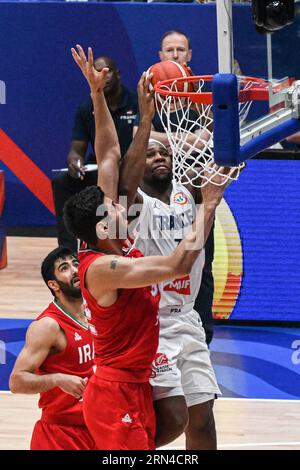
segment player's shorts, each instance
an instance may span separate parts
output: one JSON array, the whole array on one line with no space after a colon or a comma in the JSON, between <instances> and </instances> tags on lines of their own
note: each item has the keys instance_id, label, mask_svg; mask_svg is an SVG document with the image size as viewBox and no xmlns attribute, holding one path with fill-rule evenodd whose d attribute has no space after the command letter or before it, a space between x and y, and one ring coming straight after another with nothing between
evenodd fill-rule
<instances>
[{"instance_id":1,"label":"player's shorts","mask_svg":"<svg viewBox=\"0 0 300 470\"><path fill-rule=\"evenodd\" d=\"M155 414L153 406L152 388L149 383L138 383L114 382L102 379L94 375L89 381L84 393L83 406L85 421L96 443L97 449L102 450L151 450L155 449L155 431L156 425Z\"/></svg>"},{"instance_id":2,"label":"player's shorts","mask_svg":"<svg viewBox=\"0 0 300 470\"><path fill-rule=\"evenodd\" d=\"M32 436L30 447L31 450L96 450L95 443L91 435L86 426L66 426L46 423L41 420L39 420L35 425Z\"/></svg>"},{"instance_id":3,"label":"player's shorts","mask_svg":"<svg viewBox=\"0 0 300 470\"><path fill-rule=\"evenodd\" d=\"M184 395L188 406L192 406L196 404L211 400L220 392L210 358L210 353L206 343L205 333L200 320L199 315L195 310L184 313L173 313L160 315L160 333L158 349L153 367L153 376L150 381L153 387L153 399L157 400L171 396Z\"/></svg>"}]
</instances>

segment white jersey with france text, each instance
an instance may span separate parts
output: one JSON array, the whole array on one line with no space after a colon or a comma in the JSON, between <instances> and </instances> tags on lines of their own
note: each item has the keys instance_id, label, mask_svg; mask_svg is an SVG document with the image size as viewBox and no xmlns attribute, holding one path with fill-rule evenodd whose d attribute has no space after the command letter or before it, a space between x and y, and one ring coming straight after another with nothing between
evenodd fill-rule
<instances>
[{"instance_id":1,"label":"white jersey with france text","mask_svg":"<svg viewBox=\"0 0 300 470\"><path fill-rule=\"evenodd\" d=\"M146 256L161 255L166 256L171 254L189 230L196 216L196 206L192 196L186 187L173 182L173 186L169 205L155 198L149 196L139 189L138 192L143 198L143 207L134 235L134 247L138 249ZM160 311L166 307L171 307L178 308L181 312L181 307L189 305L190 309L192 309L201 284L202 272L205 259L205 250L202 250L194 264L190 275L180 279L173 279L160 283L161 298L160 305Z\"/></svg>"}]
</instances>

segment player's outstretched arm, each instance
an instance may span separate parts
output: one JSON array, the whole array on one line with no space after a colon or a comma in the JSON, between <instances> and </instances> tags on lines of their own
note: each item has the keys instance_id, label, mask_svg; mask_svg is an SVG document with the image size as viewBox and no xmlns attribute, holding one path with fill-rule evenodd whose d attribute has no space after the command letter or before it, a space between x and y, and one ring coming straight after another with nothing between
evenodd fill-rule
<instances>
[{"instance_id":1,"label":"player's outstretched arm","mask_svg":"<svg viewBox=\"0 0 300 470\"><path fill-rule=\"evenodd\" d=\"M103 91L106 83L106 77L109 72L109 68L103 68L100 72L95 69L92 48L88 48L88 60L80 44L76 46L77 50L74 48L71 49L74 60L81 70L87 81L90 87L94 109L95 125L95 151L98 167L98 184L106 196L117 202L118 194L120 151L119 141L114 123L106 102Z\"/></svg>"},{"instance_id":2,"label":"player's outstretched arm","mask_svg":"<svg viewBox=\"0 0 300 470\"><path fill-rule=\"evenodd\" d=\"M194 262L202 249L213 222L216 207L216 203L205 206L204 214L199 214L194 223L191 230L188 234L180 243L173 253L168 256L149 256L137 259L111 255L104 256L98 259L90 266L86 275L86 285L89 291L98 301L103 293L107 294L107 291L125 288L135 288L142 287L161 282L165 280L182 277L190 273Z\"/></svg>"},{"instance_id":3,"label":"player's outstretched arm","mask_svg":"<svg viewBox=\"0 0 300 470\"><path fill-rule=\"evenodd\" d=\"M189 233L179 244L173 253L168 256L152 256L135 259L110 255L99 258L90 266L86 274L86 286L91 294L97 301L99 305L106 306L113 304L116 299L116 290L124 288L136 288L146 286L166 280L179 278L189 274L196 259L203 248L212 226L216 209L222 198L225 189L229 184L226 180L225 176L229 169L221 169L220 174L216 176L219 184L223 182L223 186L218 186L208 183L203 192L203 203L199 208L196 218Z\"/></svg>"},{"instance_id":4,"label":"player's outstretched arm","mask_svg":"<svg viewBox=\"0 0 300 470\"><path fill-rule=\"evenodd\" d=\"M44 318L38 321L34 321L29 327L27 331L25 344L17 359L10 377L9 383L10 389L13 393L32 394L44 392L52 389L58 387L77 398L82 396L87 380L76 376L58 373L41 375L37 375L36 372L48 356L57 346L57 339L61 331L57 322L50 318Z\"/></svg>"},{"instance_id":5,"label":"player's outstretched arm","mask_svg":"<svg viewBox=\"0 0 300 470\"><path fill-rule=\"evenodd\" d=\"M129 207L133 202L137 201L137 190L143 177L145 168L147 148L151 130L152 122L155 110L153 93L149 91L149 84L152 77L152 73L147 77L145 71L141 77L138 84L138 93L140 120L139 127L127 152L121 165L120 171L119 196L127 196L127 206Z\"/></svg>"}]
</instances>

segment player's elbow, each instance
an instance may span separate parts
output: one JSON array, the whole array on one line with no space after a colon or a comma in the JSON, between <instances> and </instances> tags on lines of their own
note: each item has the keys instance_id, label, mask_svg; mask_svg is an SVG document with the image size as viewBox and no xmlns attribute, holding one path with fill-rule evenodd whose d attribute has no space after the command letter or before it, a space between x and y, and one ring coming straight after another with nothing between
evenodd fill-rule
<instances>
[{"instance_id":1,"label":"player's elbow","mask_svg":"<svg viewBox=\"0 0 300 470\"><path fill-rule=\"evenodd\" d=\"M16 373L12 372L9 379L9 387L10 391L14 394L17 393L21 393L20 388L20 382L19 378L18 373Z\"/></svg>"},{"instance_id":2,"label":"player's elbow","mask_svg":"<svg viewBox=\"0 0 300 470\"><path fill-rule=\"evenodd\" d=\"M23 377L21 372L12 372L12 373L9 379L9 388L10 390L13 394L24 393L22 394L27 393L26 387L24 383Z\"/></svg>"},{"instance_id":3,"label":"player's elbow","mask_svg":"<svg viewBox=\"0 0 300 470\"><path fill-rule=\"evenodd\" d=\"M118 163L118 165L120 164L121 156L120 146L119 143L116 143L111 149L111 158Z\"/></svg>"}]
</instances>

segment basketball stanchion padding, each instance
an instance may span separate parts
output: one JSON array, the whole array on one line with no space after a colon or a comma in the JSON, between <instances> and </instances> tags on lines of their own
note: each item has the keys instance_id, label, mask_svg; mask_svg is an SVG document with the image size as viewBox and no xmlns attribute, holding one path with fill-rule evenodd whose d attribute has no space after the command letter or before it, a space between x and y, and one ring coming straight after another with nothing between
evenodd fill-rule
<instances>
[{"instance_id":1,"label":"basketball stanchion padding","mask_svg":"<svg viewBox=\"0 0 300 470\"><path fill-rule=\"evenodd\" d=\"M3 215L5 196L5 187L4 172L0 170L0 269L6 268L7 264L7 248L5 235L5 231L3 221Z\"/></svg>"},{"instance_id":2,"label":"basketball stanchion padding","mask_svg":"<svg viewBox=\"0 0 300 470\"><path fill-rule=\"evenodd\" d=\"M172 152L173 178L179 183L192 185L199 188L204 186L209 182L220 184L214 180L221 170L219 166L215 164L213 149L213 123L211 86L212 76L187 76L189 77L173 78L154 84L156 108L169 141ZM223 177L223 182L237 178L243 165L238 168L234 168ZM183 87L184 82L189 86ZM243 112L247 112L246 106ZM184 89L188 91L180 91Z\"/></svg>"}]
</instances>

